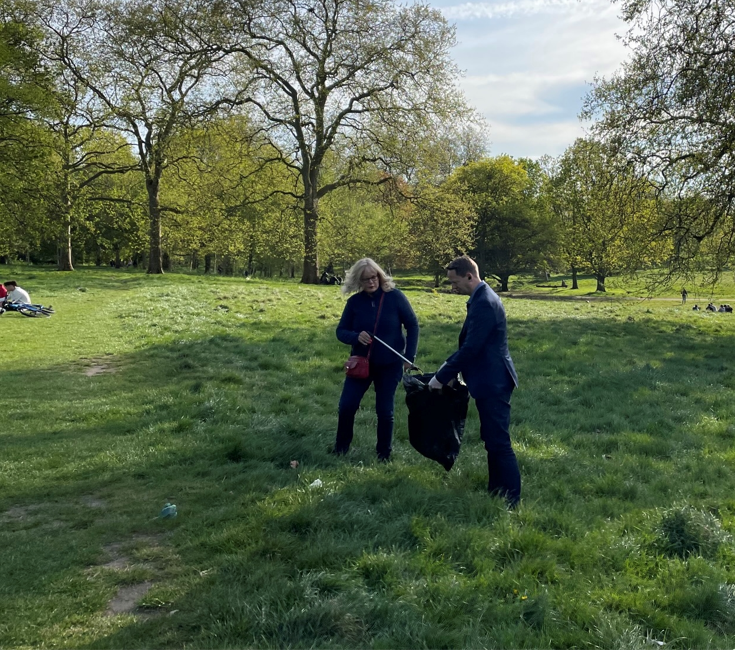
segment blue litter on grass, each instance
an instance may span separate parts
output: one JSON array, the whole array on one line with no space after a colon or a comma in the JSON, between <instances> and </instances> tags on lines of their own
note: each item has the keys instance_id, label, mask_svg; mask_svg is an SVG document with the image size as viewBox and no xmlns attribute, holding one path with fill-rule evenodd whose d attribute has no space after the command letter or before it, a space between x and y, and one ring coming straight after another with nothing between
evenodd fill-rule
<instances>
[{"instance_id":1,"label":"blue litter on grass","mask_svg":"<svg viewBox=\"0 0 735 650\"><path fill-rule=\"evenodd\" d=\"M158 518L172 518L177 516L177 506L170 503L166 503L166 504L159 514Z\"/></svg>"}]
</instances>

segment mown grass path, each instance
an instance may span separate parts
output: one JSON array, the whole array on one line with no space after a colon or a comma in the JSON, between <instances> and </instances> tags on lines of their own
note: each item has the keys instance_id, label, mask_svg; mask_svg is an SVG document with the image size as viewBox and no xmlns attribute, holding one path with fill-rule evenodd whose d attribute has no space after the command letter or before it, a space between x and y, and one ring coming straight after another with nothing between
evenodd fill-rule
<instances>
[{"instance_id":1,"label":"mown grass path","mask_svg":"<svg viewBox=\"0 0 735 650\"><path fill-rule=\"evenodd\" d=\"M406 412L399 388L394 462L386 467L374 462L374 417L370 398L358 416L355 448L345 460L330 457L346 348L333 335L344 301L335 287L307 287L285 282L89 270L66 274L15 269L35 301L53 304L58 313L46 321L7 315L0 318L4 349L0 370L0 647L147 648L162 647L584 648L704 647L731 648L735 638L735 315L696 313L670 302L505 300L511 349L522 385L513 398L513 436L524 479L522 507L512 514L484 493L486 467L473 405L461 457L450 474L416 454L407 443ZM454 349L464 311L462 297L411 288L405 289L422 323L418 362L432 370ZM155 517L167 501L179 506L175 520Z\"/></svg>"}]
</instances>

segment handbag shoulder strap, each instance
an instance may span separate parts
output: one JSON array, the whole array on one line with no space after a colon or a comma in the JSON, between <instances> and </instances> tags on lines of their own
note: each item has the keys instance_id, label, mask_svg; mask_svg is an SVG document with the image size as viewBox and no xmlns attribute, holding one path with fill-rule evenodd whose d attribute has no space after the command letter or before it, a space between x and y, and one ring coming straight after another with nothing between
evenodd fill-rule
<instances>
[{"instance_id":1,"label":"handbag shoulder strap","mask_svg":"<svg viewBox=\"0 0 735 650\"><path fill-rule=\"evenodd\" d=\"M381 298L379 302L379 306L374 327L373 330L373 334L375 334L377 330L377 327L381 312L382 308L383 300L385 296L385 292L382 292ZM369 360L372 349L372 344L371 344L368 351L367 359Z\"/></svg>"}]
</instances>

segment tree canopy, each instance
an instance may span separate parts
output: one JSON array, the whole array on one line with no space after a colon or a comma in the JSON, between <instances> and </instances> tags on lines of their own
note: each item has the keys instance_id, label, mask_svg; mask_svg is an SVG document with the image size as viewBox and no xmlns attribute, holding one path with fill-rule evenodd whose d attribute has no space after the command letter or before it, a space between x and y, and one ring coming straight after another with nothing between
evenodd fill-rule
<instances>
[{"instance_id":1,"label":"tree canopy","mask_svg":"<svg viewBox=\"0 0 735 650\"><path fill-rule=\"evenodd\" d=\"M664 197L677 206L660 225L660 234L674 240L673 269L686 270L696 258L703 241L713 238L719 240L708 245L719 248L718 265L725 265L735 251L735 94L732 89L735 65L735 2L731 0L625 0L620 3L623 17L631 25L625 41L631 53L630 59L610 79L599 79L587 100L585 115L599 120L595 127L596 133L624 151L657 186Z\"/></svg>"}]
</instances>

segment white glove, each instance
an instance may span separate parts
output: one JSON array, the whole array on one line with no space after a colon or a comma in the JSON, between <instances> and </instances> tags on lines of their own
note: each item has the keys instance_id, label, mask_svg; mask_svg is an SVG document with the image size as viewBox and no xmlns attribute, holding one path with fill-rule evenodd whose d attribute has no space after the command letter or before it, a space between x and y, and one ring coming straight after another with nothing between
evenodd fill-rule
<instances>
[{"instance_id":1,"label":"white glove","mask_svg":"<svg viewBox=\"0 0 735 650\"><path fill-rule=\"evenodd\" d=\"M436 376L433 376L430 381L428 385L430 389L439 390L441 390L443 386L436 378Z\"/></svg>"}]
</instances>

